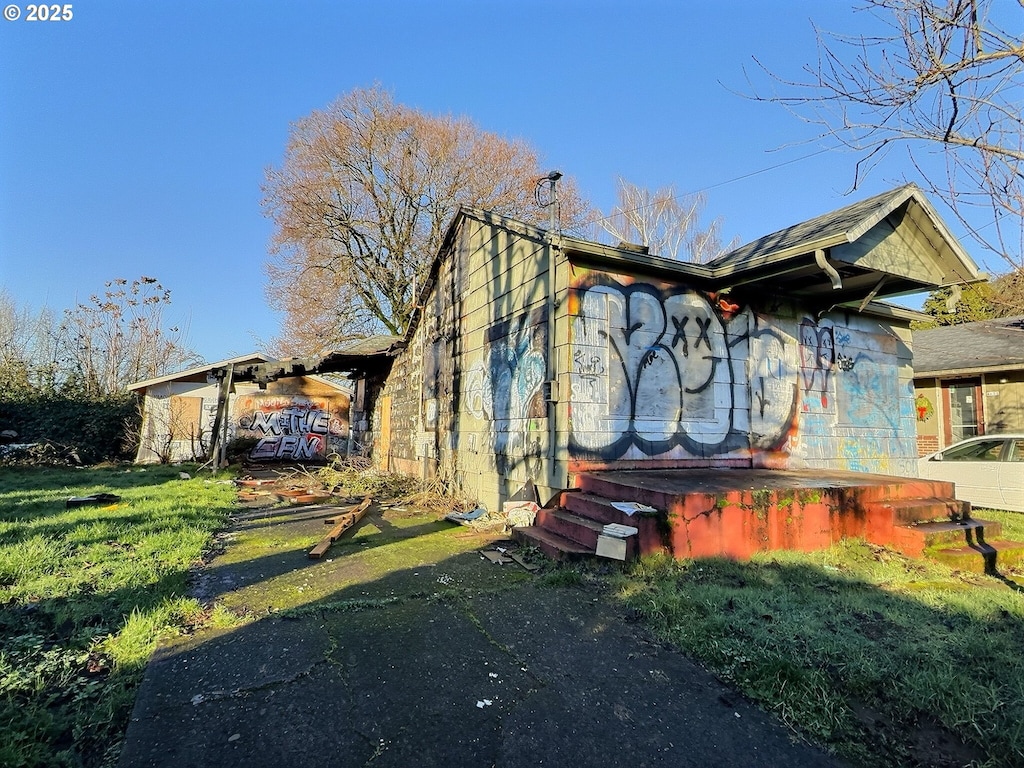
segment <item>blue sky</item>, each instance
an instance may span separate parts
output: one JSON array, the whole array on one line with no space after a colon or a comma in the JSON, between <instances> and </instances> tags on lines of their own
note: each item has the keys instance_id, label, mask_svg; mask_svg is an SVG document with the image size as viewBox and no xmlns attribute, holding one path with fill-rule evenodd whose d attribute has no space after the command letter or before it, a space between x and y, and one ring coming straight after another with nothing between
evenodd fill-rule
<instances>
[{"instance_id":1,"label":"blue sky","mask_svg":"<svg viewBox=\"0 0 1024 768\"><path fill-rule=\"evenodd\" d=\"M26 22L27 4L18 0L22 18L0 22L0 283L20 304L62 310L88 298L112 278L156 277L173 292L170 319L188 324L190 344L211 361L251 351L276 333L280 319L265 304L263 266L272 229L260 206L264 170L281 162L290 124L349 90L381 83L398 101L427 111L470 116L481 128L533 144L547 165L575 177L583 194L602 210L614 203L617 177L651 188L673 185L681 192L707 191L708 215L724 217L723 238L748 240L898 185L908 168L894 155L850 196L854 157L840 151L817 154L816 131L779 107L741 98L755 55L780 74L794 76L817 56L811 20L826 30L851 33L877 28L875 21L844 3L795 0L642 0L390 1L92 0L72 3L71 21Z\"/></svg>"}]
</instances>

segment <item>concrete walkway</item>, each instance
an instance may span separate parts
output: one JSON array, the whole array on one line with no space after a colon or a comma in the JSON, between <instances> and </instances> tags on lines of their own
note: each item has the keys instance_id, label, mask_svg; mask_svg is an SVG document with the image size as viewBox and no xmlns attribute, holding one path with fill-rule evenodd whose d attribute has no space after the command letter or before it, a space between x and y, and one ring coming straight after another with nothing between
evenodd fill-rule
<instances>
[{"instance_id":1,"label":"concrete walkway","mask_svg":"<svg viewBox=\"0 0 1024 768\"><path fill-rule=\"evenodd\" d=\"M241 510L221 554L200 573L195 586L203 600L218 602L246 618L238 625L179 639L160 648L151 660L138 696L120 762L123 767L162 766L281 768L288 766L602 766L828 766L839 764L813 747L794 743L784 728L682 655L655 642L596 584L560 586L515 564L495 565L478 554L494 539L409 510L374 508L353 533L335 544L323 561L309 560L304 554L324 531L324 508L296 508L289 510Z\"/></svg>"}]
</instances>

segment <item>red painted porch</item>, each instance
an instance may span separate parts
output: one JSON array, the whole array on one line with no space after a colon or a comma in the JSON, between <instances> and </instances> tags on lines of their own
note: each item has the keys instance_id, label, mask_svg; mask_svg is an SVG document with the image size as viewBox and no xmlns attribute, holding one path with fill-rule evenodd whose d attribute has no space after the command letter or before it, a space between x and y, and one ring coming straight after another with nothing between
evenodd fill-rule
<instances>
[{"instance_id":1,"label":"red painted porch","mask_svg":"<svg viewBox=\"0 0 1024 768\"><path fill-rule=\"evenodd\" d=\"M998 563L1024 558L1024 543L999 541L1000 524L972 518L970 504L955 500L953 483L871 474L821 470L794 471L745 469L662 469L583 472L574 477L575 489L564 491L538 513L534 527L516 529L516 536L559 559L593 555L605 525L613 523L637 528L639 533L626 539L626 559L644 554L669 553L678 558L721 556L745 559L758 552L786 549L808 551L824 548L844 538L861 538L917 558L928 554L965 569L994 571ZM654 508L654 512L628 514L614 507L613 502L637 502Z\"/></svg>"}]
</instances>

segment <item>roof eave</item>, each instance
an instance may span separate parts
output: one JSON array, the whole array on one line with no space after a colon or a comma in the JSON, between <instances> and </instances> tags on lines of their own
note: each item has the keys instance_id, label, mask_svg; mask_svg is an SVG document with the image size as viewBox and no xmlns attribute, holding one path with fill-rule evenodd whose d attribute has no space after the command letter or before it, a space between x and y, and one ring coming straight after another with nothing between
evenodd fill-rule
<instances>
[{"instance_id":1,"label":"roof eave","mask_svg":"<svg viewBox=\"0 0 1024 768\"><path fill-rule=\"evenodd\" d=\"M1024 367L1024 363L1018 362L1009 364L987 365L918 371L915 369L913 375L914 379L927 378L941 378L971 376L987 373L994 373L1020 371Z\"/></svg>"}]
</instances>

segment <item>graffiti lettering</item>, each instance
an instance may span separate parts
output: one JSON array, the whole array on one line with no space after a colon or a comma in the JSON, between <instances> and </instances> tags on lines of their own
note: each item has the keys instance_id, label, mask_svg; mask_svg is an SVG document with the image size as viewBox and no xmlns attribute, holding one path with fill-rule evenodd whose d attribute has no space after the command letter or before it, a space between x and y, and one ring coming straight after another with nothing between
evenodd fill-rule
<instances>
[{"instance_id":1,"label":"graffiti lettering","mask_svg":"<svg viewBox=\"0 0 1024 768\"><path fill-rule=\"evenodd\" d=\"M237 422L239 436L250 436L258 438L256 445L249 453L252 460L308 460L326 457L329 437L340 436L343 430L340 420L331 418L329 403L325 400L313 400L301 396L291 397L254 397L241 398L238 405L239 411Z\"/></svg>"},{"instance_id":2,"label":"graffiti lettering","mask_svg":"<svg viewBox=\"0 0 1024 768\"><path fill-rule=\"evenodd\" d=\"M705 295L684 287L660 288L646 283L621 284L611 276L595 273L575 287L580 296L572 327L574 360L597 359L608 374L598 377L575 365L570 377L570 450L579 457L612 460L628 456L710 456L749 447L747 430L737 428L737 411L749 412L749 402L736 403L736 365L742 365L749 341L766 331L751 330L752 315L748 312L733 316L727 322ZM765 383L754 386L760 392L757 426L770 436L758 435L769 443L787 432L792 414L793 390ZM773 431L767 427L771 419L778 419Z\"/></svg>"},{"instance_id":3,"label":"graffiti lettering","mask_svg":"<svg viewBox=\"0 0 1024 768\"><path fill-rule=\"evenodd\" d=\"M822 409L829 408L830 378L835 362L835 345L832 326L818 327L814 320L806 318L800 323L800 345L801 373L804 397L803 411L810 410L813 398L817 398Z\"/></svg>"},{"instance_id":4,"label":"graffiti lettering","mask_svg":"<svg viewBox=\"0 0 1024 768\"><path fill-rule=\"evenodd\" d=\"M254 460L289 460L294 461L315 459L323 454L325 445L323 438L318 435L298 435L289 434L278 437L265 437L260 439L250 453L250 458Z\"/></svg>"},{"instance_id":5,"label":"graffiti lettering","mask_svg":"<svg viewBox=\"0 0 1024 768\"><path fill-rule=\"evenodd\" d=\"M474 417L487 423L488 439L500 471L506 471L521 458L540 454L541 449L536 430L536 419L546 416L541 390L546 372L545 353L547 330L543 312L536 312L510 321L501 321L487 330L487 349L484 355L471 364L466 374L465 397L466 409ZM601 360L591 360L587 364L600 368Z\"/></svg>"}]
</instances>

